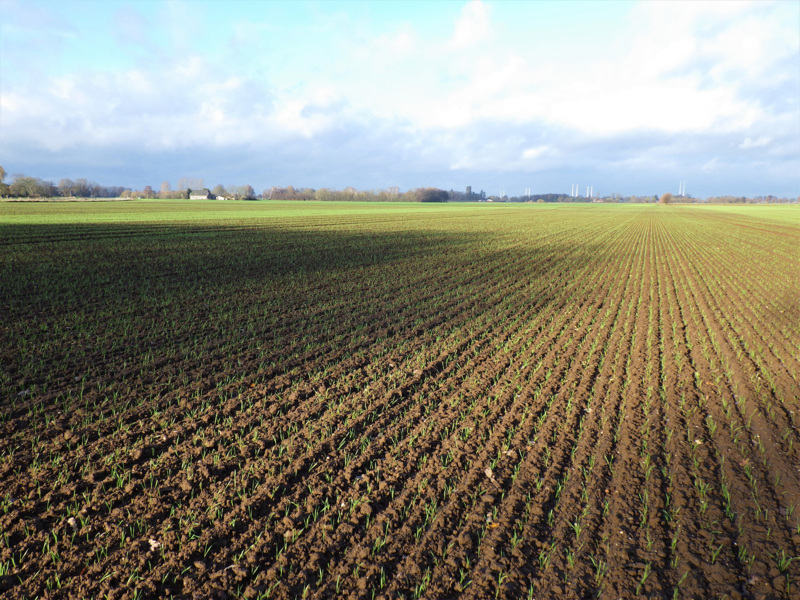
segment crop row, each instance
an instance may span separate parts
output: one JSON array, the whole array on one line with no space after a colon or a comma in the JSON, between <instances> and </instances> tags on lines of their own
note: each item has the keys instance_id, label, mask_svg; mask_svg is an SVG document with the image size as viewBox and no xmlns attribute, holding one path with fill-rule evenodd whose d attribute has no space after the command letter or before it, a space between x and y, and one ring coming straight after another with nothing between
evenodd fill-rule
<instances>
[{"instance_id":1,"label":"crop row","mask_svg":"<svg viewBox=\"0 0 800 600\"><path fill-rule=\"evenodd\" d=\"M130 597L180 596L216 588L241 597L524 597L666 594L676 597L722 595L732 589L788 597L796 592L800 535L797 411L800 357L796 280L784 274L799 234L771 219L677 207L554 209L497 207L496 211L457 208L428 215L349 215L248 222L72 226L19 230L0 251L18 267L0 278L13 320L4 326L0 460L0 588L16 598L52 593L98 597L115 589Z\"/></svg>"}]
</instances>

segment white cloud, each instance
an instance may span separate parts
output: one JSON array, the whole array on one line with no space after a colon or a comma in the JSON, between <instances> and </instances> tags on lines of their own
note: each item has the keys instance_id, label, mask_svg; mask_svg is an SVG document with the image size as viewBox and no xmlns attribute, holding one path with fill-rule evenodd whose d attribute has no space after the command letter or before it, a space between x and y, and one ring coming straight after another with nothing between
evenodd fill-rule
<instances>
[{"instance_id":1,"label":"white cloud","mask_svg":"<svg viewBox=\"0 0 800 600\"><path fill-rule=\"evenodd\" d=\"M241 115L254 118L257 123L308 138L335 125L323 109L334 100L349 107L347 115L403 121L416 131L459 130L488 120L511 123L549 122L596 137L643 130L679 133L738 131L746 134L754 123L770 123L756 98L742 99L736 91L743 80L756 84L777 58L797 50L770 41L775 37L786 42L786 27L779 22L781 15L748 3L646 3L633 8L629 30L619 33L632 39L628 48L617 46L604 56L584 56L580 62L560 62L557 52L547 64L536 58L524 41L491 38L492 24L487 6L477 0L466 4L454 25L454 36L444 43L419 36L411 24L401 23L394 31L378 34L349 46L360 68L352 69L352 60L335 52L320 58L318 79L297 84L294 80L269 82L277 99L272 114ZM129 69L104 87L103 78L91 73L58 78L50 87L64 106L51 106L54 113L75 111L77 106L96 103L80 90L92 89L113 97L119 84L135 98L119 97L123 106L142 100L151 118L158 122L156 90L170 89L169 95L182 96L186 87L202 90L208 101L186 100L186 119L197 116L205 129L225 126L238 132L238 139L253 139L255 128L233 118L241 91L255 82L192 51L160 70ZM172 23L187 15L184 3L170 2L166 11ZM731 71L746 55L757 57L743 62L743 73ZM747 23L735 20L746 13ZM15 121L13 109L7 120Z\"/></svg>"},{"instance_id":2,"label":"white cloud","mask_svg":"<svg viewBox=\"0 0 800 600\"><path fill-rule=\"evenodd\" d=\"M522 158L529 160L538 158L552 153L552 147L545 145L544 146L540 146L529 148L523 151Z\"/></svg>"},{"instance_id":3,"label":"white cloud","mask_svg":"<svg viewBox=\"0 0 800 600\"><path fill-rule=\"evenodd\" d=\"M449 44L455 48L462 48L474 45L484 40L489 35L490 27L488 10L485 4L479 0L472 0L463 9L460 17L456 23L453 36Z\"/></svg>"},{"instance_id":4,"label":"white cloud","mask_svg":"<svg viewBox=\"0 0 800 600\"><path fill-rule=\"evenodd\" d=\"M415 44L419 43L418 37L410 27L406 24L396 31L388 34L381 34L372 41L370 52L379 52L383 55L387 51L392 56L399 58L406 56L413 51Z\"/></svg>"},{"instance_id":5,"label":"white cloud","mask_svg":"<svg viewBox=\"0 0 800 600\"><path fill-rule=\"evenodd\" d=\"M715 157L705 162L701 167L701 172L708 174L712 173L717 169L719 162L719 158Z\"/></svg>"},{"instance_id":6,"label":"white cloud","mask_svg":"<svg viewBox=\"0 0 800 600\"><path fill-rule=\"evenodd\" d=\"M762 147L768 145L772 141L771 137L763 136L754 140L748 137L738 146L741 149L749 149Z\"/></svg>"},{"instance_id":7,"label":"white cloud","mask_svg":"<svg viewBox=\"0 0 800 600\"><path fill-rule=\"evenodd\" d=\"M316 112L307 113L306 109L310 106L305 100L288 98L283 100L270 120L275 124L286 134L297 134L308 139L330 128L333 124L332 118L324 113Z\"/></svg>"},{"instance_id":8,"label":"white cloud","mask_svg":"<svg viewBox=\"0 0 800 600\"><path fill-rule=\"evenodd\" d=\"M141 146L153 152L176 149L268 149L278 154L290 143L314 153L325 143L346 144L376 161L391 151L348 136L368 137L391 145L392 160L429 169L531 172L601 163L640 169L679 168L689 147L700 148L690 167L710 174L730 165L729 156L790 158L797 155L797 72L786 68L800 57L800 36L788 16L798 11L782 3L648 3L632 5L628 20L616 22L603 35L564 39L564 47L538 44L535 36L510 35L501 8L469 1L456 18L438 28L453 35L436 37L418 22L393 22L380 29L337 21L319 42L324 52L292 52L272 38L281 31L281 23L238 23L216 33L213 53L186 37L167 47L156 47L152 53L117 70L77 70L2 86L3 149L24 145L58 151L90 147ZM169 30L202 21L187 15L188 4L172 3L160 10ZM332 154L344 154L334 145Z\"/></svg>"},{"instance_id":9,"label":"white cloud","mask_svg":"<svg viewBox=\"0 0 800 600\"><path fill-rule=\"evenodd\" d=\"M486 7L480 3L466 4L457 22L453 38L445 45L416 37L414 47L399 63L389 44L372 56L376 64L391 64L393 68L384 73L376 72L376 79L350 93L341 90L358 109L386 117L401 116L422 131L462 129L483 121L526 123L542 119L596 137L643 130L671 133L747 132L754 124L771 122L758 97L743 97L739 92L743 85L755 90L767 77L772 64L795 51L791 44L774 43L773 37L785 41L791 34L780 13L763 9L763 3L691 3L647 3L634 8L628 30L617 33L617 38L630 38L632 43L589 48L591 53L576 62L561 62L557 52L548 63L538 62L523 41L510 42L489 36L492 27ZM742 73L735 70L742 52L759 58L746 61ZM477 47L469 47L468 41L483 40ZM454 45L462 46L458 54L450 51ZM747 23L735 20L746 14Z\"/></svg>"}]
</instances>

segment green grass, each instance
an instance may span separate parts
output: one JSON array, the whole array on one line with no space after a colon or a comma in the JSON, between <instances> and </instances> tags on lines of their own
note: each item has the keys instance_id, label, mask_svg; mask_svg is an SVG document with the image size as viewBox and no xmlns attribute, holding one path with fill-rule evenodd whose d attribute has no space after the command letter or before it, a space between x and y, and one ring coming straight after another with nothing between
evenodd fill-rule
<instances>
[{"instance_id":1,"label":"green grass","mask_svg":"<svg viewBox=\"0 0 800 600\"><path fill-rule=\"evenodd\" d=\"M273 219L357 215L448 214L486 209L499 208L485 205L426 204L418 203L366 203L275 201L229 201L137 200L114 202L14 203L0 203L0 224L135 223L146 223L180 221L185 222L227 222L245 219Z\"/></svg>"}]
</instances>

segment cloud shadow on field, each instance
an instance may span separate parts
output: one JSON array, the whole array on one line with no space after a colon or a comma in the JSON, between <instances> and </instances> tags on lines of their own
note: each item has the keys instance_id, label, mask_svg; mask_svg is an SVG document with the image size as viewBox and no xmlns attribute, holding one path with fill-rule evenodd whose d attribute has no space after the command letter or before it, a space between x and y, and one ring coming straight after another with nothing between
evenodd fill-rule
<instances>
[{"instance_id":1,"label":"cloud shadow on field","mask_svg":"<svg viewBox=\"0 0 800 600\"><path fill-rule=\"evenodd\" d=\"M143 224L72 224L68 225L0 225L0 253L4 266L0 272L0 294L12 308L55 301L54 308L117 297L129 299L157 291L175 293L190 286L198 285L210 290L300 276L312 276L315 272L354 269L425 256L440 249L466 243L466 239L439 233L397 232L344 232L321 228L268 229L263 227Z\"/></svg>"},{"instance_id":2,"label":"cloud shadow on field","mask_svg":"<svg viewBox=\"0 0 800 600\"><path fill-rule=\"evenodd\" d=\"M58 397L80 397L82 387L102 387L121 378L142 398L163 393L163 380L182 374L208 392L237 373L251 373L271 364L266 379L305 360L305 351L382 353L381 348L403 347L420 339L459 336L476 323L504 323L510 314L534 315L564 297L564 288L575 282L575 265L591 261L598 248L553 240L543 245L538 238L519 244L521 232L493 231L487 225L469 221L456 232L403 227L397 220L386 223L376 220L345 224L345 216L335 226L363 229L333 230L322 224L275 228L246 226L141 224L0 225L0 307L6 316L0 355L1 397L14 398L30 389L47 390L45 395L32 397L49 411L56 410ZM29 409L26 400L15 408L19 416Z\"/></svg>"},{"instance_id":3,"label":"cloud shadow on field","mask_svg":"<svg viewBox=\"0 0 800 600\"><path fill-rule=\"evenodd\" d=\"M236 225L110 224L0 225L0 297L8 319L38 317L47 320L72 313L88 318L117 309L139 313L144 305L166 307L172 302L202 301L226 295L236 302L239 295L256 294L262 297L285 297L288 304L301 302L305 290L342 281L354 282L366 294L373 288L389 289L414 281L420 267L428 270L428 277L435 279L437 271L453 273L488 261L504 268L506 262L536 259L547 271L565 271L562 262L567 256L573 261L578 253L589 257L592 248L529 247L506 249L504 235L481 228L456 232L405 227L395 223L346 222L347 217L335 217L334 228L320 220L315 223L303 220L304 227L280 227ZM330 289L333 299L340 290ZM537 260L547 254L547 261Z\"/></svg>"}]
</instances>

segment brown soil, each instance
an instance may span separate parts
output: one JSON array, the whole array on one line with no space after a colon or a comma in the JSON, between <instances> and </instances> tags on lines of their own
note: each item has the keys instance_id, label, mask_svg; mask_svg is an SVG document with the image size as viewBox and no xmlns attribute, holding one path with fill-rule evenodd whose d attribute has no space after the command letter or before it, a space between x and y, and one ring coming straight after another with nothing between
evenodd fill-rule
<instances>
[{"instance_id":1,"label":"brown soil","mask_svg":"<svg viewBox=\"0 0 800 600\"><path fill-rule=\"evenodd\" d=\"M799 593L800 557L800 327L797 229L758 217L680 207L543 211L526 208L434 219L414 216L271 222L268 226L110 225L8 229L0 248L4 319L0 360L3 399L0 426L0 591L4 598L304 598L621 598L791 598Z\"/></svg>"}]
</instances>

